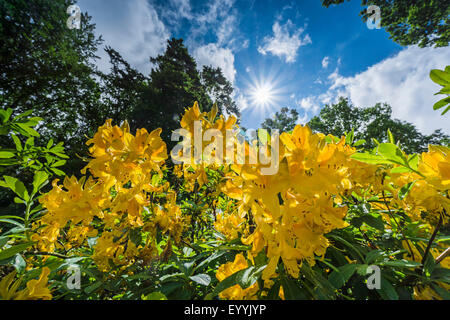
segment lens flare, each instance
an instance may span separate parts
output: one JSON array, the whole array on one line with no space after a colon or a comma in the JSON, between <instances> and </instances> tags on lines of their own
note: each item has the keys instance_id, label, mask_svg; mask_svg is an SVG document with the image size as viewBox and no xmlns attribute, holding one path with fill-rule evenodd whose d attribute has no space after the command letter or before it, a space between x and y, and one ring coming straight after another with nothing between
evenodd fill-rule
<instances>
[{"instance_id":1,"label":"lens flare","mask_svg":"<svg viewBox=\"0 0 450 320\"><path fill-rule=\"evenodd\" d=\"M258 85L252 90L251 94L251 98L256 105L260 106L264 106L268 105L273 104L274 94L272 87L269 83L265 83L261 85Z\"/></svg>"}]
</instances>

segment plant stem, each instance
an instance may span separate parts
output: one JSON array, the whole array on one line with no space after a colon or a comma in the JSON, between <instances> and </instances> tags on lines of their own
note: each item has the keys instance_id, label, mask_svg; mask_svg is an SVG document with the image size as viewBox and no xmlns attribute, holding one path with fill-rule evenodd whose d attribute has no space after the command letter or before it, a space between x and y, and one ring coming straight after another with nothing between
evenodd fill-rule
<instances>
[{"instance_id":1,"label":"plant stem","mask_svg":"<svg viewBox=\"0 0 450 320\"><path fill-rule=\"evenodd\" d=\"M429 241L426 249L421 262L422 266L422 272L424 269L424 264L426 260L428 255L431 248L431 246L442 224L443 220L442 216L441 214L437 225Z\"/></svg>"},{"instance_id":2,"label":"plant stem","mask_svg":"<svg viewBox=\"0 0 450 320\"><path fill-rule=\"evenodd\" d=\"M48 256L52 256L57 257L63 259L67 259L71 258L71 257L56 253L44 252L27 252L26 255L35 255Z\"/></svg>"}]
</instances>

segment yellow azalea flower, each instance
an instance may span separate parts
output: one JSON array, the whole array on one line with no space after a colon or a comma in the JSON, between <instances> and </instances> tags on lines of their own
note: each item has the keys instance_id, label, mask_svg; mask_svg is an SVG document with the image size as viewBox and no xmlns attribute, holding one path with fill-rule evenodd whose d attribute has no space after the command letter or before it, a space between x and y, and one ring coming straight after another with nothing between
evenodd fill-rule
<instances>
[{"instance_id":1,"label":"yellow azalea flower","mask_svg":"<svg viewBox=\"0 0 450 320\"><path fill-rule=\"evenodd\" d=\"M52 295L48 286L48 275L50 274L50 270L48 267L44 267L39 278L28 281L25 289L18 291L18 287L19 288L23 278L14 281L16 275L16 271L14 271L4 277L0 282L0 296L1 300L50 300L52 299Z\"/></svg>"},{"instance_id":2,"label":"yellow azalea flower","mask_svg":"<svg viewBox=\"0 0 450 320\"><path fill-rule=\"evenodd\" d=\"M450 148L442 146L433 146L431 145L428 152L422 154L419 164L419 171L426 176L427 181L433 185L440 190L446 190L450 188Z\"/></svg>"},{"instance_id":3,"label":"yellow azalea flower","mask_svg":"<svg viewBox=\"0 0 450 320\"><path fill-rule=\"evenodd\" d=\"M221 292L218 296L222 299L233 300L252 300L257 298L256 294L258 290L258 284L256 283L246 289L242 289L239 284L233 286ZM241 254L237 254L234 261L221 265L218 269L216 273L216 278L220 281L222 281L238 271L248 268L248 264L243 255Z\"/></svg>"},{"instance_id":4,"label":"yellow azalea flower","mask_svg":"<svg viewBox=\"0 0 450 320\"><path fill-rule=\"evenodd\" d=\"M236 212L230 214L224 213L220 213L216 215L216 220L214 224L215 229L224 235L225 235L228 240L232 240L238 238L239 234L243 232L244 225L246 220L242 217L237 214Z\"/></svg>"}]
</instances>

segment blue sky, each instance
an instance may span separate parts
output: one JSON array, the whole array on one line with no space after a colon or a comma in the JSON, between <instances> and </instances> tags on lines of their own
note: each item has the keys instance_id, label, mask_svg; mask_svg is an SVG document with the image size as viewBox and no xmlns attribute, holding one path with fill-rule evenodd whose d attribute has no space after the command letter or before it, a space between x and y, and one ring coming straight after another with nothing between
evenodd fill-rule
<instances>
[{"instance_id":1,"label":"blue sky","mask_svg":"<svg viewBox=\"0 0 450 320\"><path fill-rule=\"evenodd\" d=\"M414 123L422 131L428 134L439 127L450 133L449 119L432 110L432 104L440 99L433 94L440 89L428 77L429 71L434 68L443 69L450 61L450 48L432 48L402 47L392 41L383 29L369 29L359 16L361 0L354 0L329 8L321 7L321 0L164 0L78 0L78 6L92 16L98 32L105 40L105 45L110 45L120 52L133 66L148 76L152 66L148 57L163 53L168 37L183 38L190 52L197 60L199 68L203 65L220 66L235 88L235 99L241 109L243 127L258 128L261 122L284 106L297 109L300 114L299 123L304 123L319 112L324 104L335 102L341 96L348 97L356 106L369 107L378 102L385 102L391 105L396 118ZM100 68L107 71L108 65L103 52L99 52L102 60L98 62Z\"/></svg>"}]
</instances>

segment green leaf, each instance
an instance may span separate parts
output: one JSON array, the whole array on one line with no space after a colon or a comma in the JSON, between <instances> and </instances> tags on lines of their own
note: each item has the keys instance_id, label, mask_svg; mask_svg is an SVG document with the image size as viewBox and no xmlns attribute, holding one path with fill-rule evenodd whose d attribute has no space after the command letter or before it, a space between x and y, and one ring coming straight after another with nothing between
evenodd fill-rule
<instances>
[{"instance_id":1,"label":"green leaf","mask_svg":"<svg viewBox=\"0 0 450 320\"><path fill-rule=\"evenodd\" d=\"M357 264L348 264L338 268L340 272L333 271L328 278L331 284L337 289L338 289L345 285L345 283L349 280L356 270L357 270L358 266Z\"/></svg>"},{"instance_id":2,"label":"green leaf","mask_svg":"<svg viewBox=\"0 0 450 320\"><path fill-rule=\"evenodd\" d=\"M357 147L366 143L366 140L362 139L361 139L357 141L352 145L355 147Z\"/></svg>"},{"instance_id":3,"label":"green leaf","mask_svg":"<svg viewBox=\"0 0 450 320\"><path fill-rule=\"evenodd\" d=\"M53 139L50 139L47 144L46 148L49 149L52 147L54 142Z\"/></svg>"},{"instance_id":4,"label":"green leaf","mask_svg":"<svg viewBox=\"0 0 450 320\"><path fill-rule=\"evenodd\" d=\"M199 269L217 259L226 253L226 251L218 251L214 253L200 263L194 268L194 272Z\"/></svg>"},{"instance_id":5,"label":"green leaf","mask_svg":"<svg viewBox=\"0 0 450 320\"><path fill-rule=\"evenodd\" d=\"M20 139L14 134L11 134L11 138L12 138L15 144L16 148L16 150L20 151L24 150L23 149Z\"/></svg>"},{"instance_id":6,"label":"green leaf","mask_svg":"<svg viewBox=\"0 0 450 320\"><path fill-rule=\"evenodd\" d=\"M446 283L450 283L450 269L439 267L435 267L431 275L431 278L436 281L441 281Z\"/></svg>"},{"instance_id":7,"label":"green leaf","mask_svg":"<svg viewBox=\"0 0 450 320\"><path fill-rule=\"evenodd\" d=\"M0 215L0 219L17 219L22 221L26 220L24 218L19 216L13 215Z\"/></svg>"},{"instance_id":8,"label":"green leaf","mask_svg":"<svg viewBox=\"0 0 450 320\"><path fill-rule=\"evenodd\" d=\"M162 293L160 292L153 292L145 296L143 296L140 298L143 300L168 300L166 296Z\"/></svg>"},{"instance_id":9,"label":"green leaf","mask_svg":"<svg viewBox=\"0 0 450 320\"><path fill-rule=\"evenodd\" d=\"M404 165L407 164L406 158L404 154L397 145L390 143L380 143L377 149L378 154L385 158L387 160L393 163Z\"/></svg>"},{"instance_id":10,"label":"green leaf","mask_svg":"<svg viewBox=\"0 0 450 320\"><path fill-rule=\"evenodd\" d=\"M98 281L93 284L85 288L84 291L88 294L89 294L100 288L103 284L103 282L99 281Z\"/></svg>"},{"instance_id":11,"label":"green leaf","mask_svg":"<svg viewBox=\"0 0 450 320\"><path fill-rule=\"evenodd\" d=\"M15 127L16 125L18 127L18 131L24 135L28 137L29 136L35 137L39 137L40 136L39 133L30 127L24 124L19 123L15 123Z\"/></svg>"},{"instance_id":12,"label":"green leaf","mask_svg":"<svg viewBox=\"0 0 450 320\"><path fill-rule=\"evenodd\" d=\"M4 250L0 252L0 260L4 260L13 256L18 253L22 252L33 244L33 242L29 242L27 243L19 244Z\"/></svg>"},{"instance_id":13,"label":"green leaf","mask_svg":"<svg viewBox=\"0 0 450 320\"><path fill-rule=\"evenodd\" d=\"M327 236L341 243L351 249L358 255L362 262L363 260L364 262L364 257L360 251L351 243L341 237L331 233Z\"/></svg>"},{"instance_id":14,"label":"green leaf","mask_svg":"<svg viewBox=\"0 0 450 320\"><path fill-rule=\"evenodd\" d=\"M11 219L0 217L0 222L2 223L6 223L13 224L20 227L24 227L24 225L23 224Z\"/></svg>"},{"instance_id":15,"label":"green leaf","mask_svg":"<svg viewBox=\"0 0 450 320\"><path fill-rule=\"evenodd\" d=\"M389 128L387 131L388 138L388 142L394 144L395 144L395 141L393 136Z\"/></svg>"},{"instance_id":16,"label":"green leaf","mask_svg":"<svg viewBox=\"0 0 450 320\"><path fill-rule=\"evenodd\" d=\"M140 230L138 229L132 229L129 234L129 239L137 246L141 245L142 239L142 234Z\"/></svg>"},{"instance_id":17,"label":"green leaf","mask_svg":"<svg viewBox=\"0 0 450 320\"><path fill-rule=\"evenodd\" d=\"M0 151L0 159L6 159L13 158L15 155L15 153L7 151Z\"/></svg>"},{"instance_id":18,"label":"green leaf","mask_svg":"<svg viewBox=\"0 0 450 320\"><path fill-rule=\"evenodd\" d=\"M450 94L450 85L448 85L442 89L437 93L436 94L436 95L441 94Z\"/></svg>"},{"instance_id":19,"label":"green leaf","mask_svg":"<svg viewBox=\"0 0 450 320\"><path fill-rule=\"evenodd\" d=\"M23 255L17 254L13 257L12 266L14 266L17 271L18 272L20 273L24 271L26 267L26 262L22 256Z\"/></svg>"},{"instance_id":20,"label":"green leaf","mask_svg":"<svg viewBox=\"0 0 450 320\"><path fill-rule=\"evenodd\" d=\"M371 251L367 252L365 261L367 264L371 264L377 261L378 259L386 256L386 254L384 250L373 250Z\"/></svg>"},{"instance_id":21,"label":"green leaf","mask_svg":"<svg viewBox=\"0 0 450 320\"><path fill-rule=\"evenodd\" d=\"M302 289L294 280L284 277L281 280L281 285L283 288L284 295L286 300L306 300L309 298L308 297Z\"/></svg>"},{"instance_id":22,"label":"green leaf","mask_svg":"<svg viewBox=\"0 0 450 320\"><path fill-rule=\"evenodd\" d=\"M445 115L450 109L450 105L441 113L441 115ZM450 104L450 99L449 98L449 102Z\"/></svg>"},{"instance_id":23,"label":"green leaf","mask_svg":"<svg viewBox=\"0 0 450 320\"><path fill-rule=\"evenodd\" d=\"M14 192L21 198L26 201L30 200L29 199L29 195L24 185L21 181L16 178L8 176L4 176L5 181L9 188Z\"/></svg>"},{"instance_id":24,"label":"green leaf","mask_svg":"<svg viewBox=\"0 0 450 320\"><path fill-rule=\"evenodd\" d=\"M400 166L398 167L392 168L390 171L390 173L403 173L412 172L412 170L410 168L402 166Z\"/></svg>"},{"instance_id":25,"label":"green leaf","mask_svg":"<svg viewBox=\"0 0 450 320\"><path fill-rule=\"evenodd\" d=\"M1 248L8 242L10 238L5 236L1 236L0 239L0 248Z\"/></svg>"},{"instance_id":26,"label":"green leaf","mask_svg":"<svg viewBox=\"0 0 450 320\"><path fill-rule=\"evenodd\" d=\"M419 157L418 154L412 154L414 155L410 155L407 160L408 164L408 166L414 170L418 170Z\"/></svg>"},{"instance_id":27,"label":"green leaf","mask_svg":"<svg viewBox=\"0 0 450 320\"><path fill-rule=\"evenodd\" d=\"M191 274L192 276L193 268L195 261L183 261L177 260L177 264L181 272L183 272L188 278Z\"/></svg>"},{"instance_id":28,"label":"green leaf","mask_svg":"<svg viewBox=\"0 0 450 320\"><path fill-rule=\"evenodd\" d=\"M237 275L237 283L244 289L246 289L253 285L258 279L261 272L265 267L266 266L260 267L262 268L257 269L253 266L251 266L247 268L238 272Z\"/></svg>"},{"instance_id":29,"label":"green leaf","mask_svg":"<svg viewBox=\"0 0 450 320\"><path fill-rule=\"evenodd\" d=\"M439 294L439 296L445 300L450 300L450 292L446 289L443 288L437 284L433 283L432 282L431 286L434 291Z\"/></svg>"},{"instance_id":30,"label":"green leaf","mask_svg":"<svg viewBox=\"0 0 450 320\"><path fill-rule=\"evenodd\" d=\"M351 158L358 161L370 164L388 164L389 162L379 156L367 153L356 153L352 155L351 154Z\"/></svg>"},{"instance_id":31,"label":"green leaf","mask_svg":"<svg viewBox=\"0 0 450 320\"><path fill-rule=\"evenodd\" d=\"M16 121L23 118L28 116L32 114L34 110L30 109L31 110L24 111L24 112L20 114L15 117L14 117L13 121Z\"/></svg>"},{"instance_id":32,"label":"green leaf","mask_svg":"<svg viewBox=\"0 0 450 320\"><path fill-rule=\"evenodd\" d=\"M445 106L450 103L450 97L446 97L448 98L445 98L441 100L440 100L434 104L433 109L436 110L437 110Z\"/></svg>"},{"instance_id":33,"label":"green leaf","mask_svg":"<svg viewBox=\"0 0 450 320\"><path fill-rule=\"evenodd\" d=\"M10 108L6 109L8 110L0 110L0 117L3 123L9 122L8 121L10 117L13 112L14 111Z\"/></svg>"},{"instance_id":34,"label":"green leaf","mask_svg":"<svg viewBox=\"0 0 450 320\"><path fill-rule=\"evenodd\" d=\"M432 81L442 86L446 86L446 85L450 84L450 74L444 71L436 69L432 69L430 73L430 77Z\"/></svg>"},{"instance_id":35,"label":"green leaf","mask_svg":"<svg viewBox=\"0 0 450 320\"><path fill-rule=\"evenodd\" d=\"M211 281L211 277L209 275L205 274L197 274L199 275L190 276L189 278L193 281L199 284L204 286L208 286L209 285Z\"/></svg>"},{"instance_id":36,"label":"green leaf","mask_svg":"<svg viewBox=\"0 0 450 320\"><path fill-rule=\"evenodd\" d=\"M381 231L384 231L384 223L381 217L379 217L377 218L371 215L366 215L362 217L361 216L362 221L371 227Z\"/></svg>"},{"instance_id":37,"label":"green leaf","mask_svg":"<svg viewBox=\"0 0 450 320\"><path fill-rule=\"evenodd\" d=\"M57 161L50 166L55 167L64 166L62 165L66 164L67 161L65 160L61 160Z\"/></svg>"},{"instance_id":38,"label":"green leaf","mask_svg":"<svg viewBox=\"0 0 450 320\"><path fill-rule=\"evenodd\" d=\"M398 195L399 199L402 200L408 195L412 188L415 182L416 181L414 181L405 185L399 190Z\"/></svg>"},{"instance_id":39,"label":"green leaf","mask_svg":"<svg viewBox=\"0 0 450 320\"><path fill-rule=\"evenodd\" d=\"M51 168L52 171L58 176L64 176L65 174L63 171L55 168Z\"/></svg>"},{"instance_id":40,"label":"green leaf","mask_svg":"<svg viewBox=\"0 0 450 320\"><path fill-rule=\"evenodd\" d=\"M398 300L399 298L398 294L397 293L392 285L387 279L382 276L381 278L380 289L377 289L377 291L384 300Z\"/></svg>"},{"instance_id":41,"label":"green leaf","mask_svg":"<svg viewBox=\"0 0 450 320\"><path fill-rule=\"evenodd\" d=\"M41 171L37 171L36 173L35 171L33 182L33 194L35 194L47 181L48 183L48 174L45 172Z\"/></svg>"},{"instance_id":42,"label":"green leaf","mask_svg":"<svg viewBox=\"0 0 450 320\"><path fill-rule=\"evenodd\" d=\"M403 260L392 260L380 262L379 265L386 266L396 267L405 268L413 268L421 266L421 264L417 262L405 260L406 259L401 259Z\"/></svg>"},{"instance_id":43,"label":"green leaf","mask_svg":"<svg viewBox=\"0 0 450 320\"><path fill-rule=\"evenodd\" d=\"M237 274L239 273L234 273L225 279L218 283L218 284L214 290L213 293L214 296L218 295L221 292L237 284Z\"/></svg>"},{"instance_id":44,"label":"green leaf","mask_svg":"<svg viewBox=\"0 0 450 320\"><path fill-rule=\"evenodd\" d=\"M353 143L354 139L354 129L352 129L352 131L350 133L346 134L346 138L345 140L346 144L351 145Z\"/></svg>"}]
</instances>

